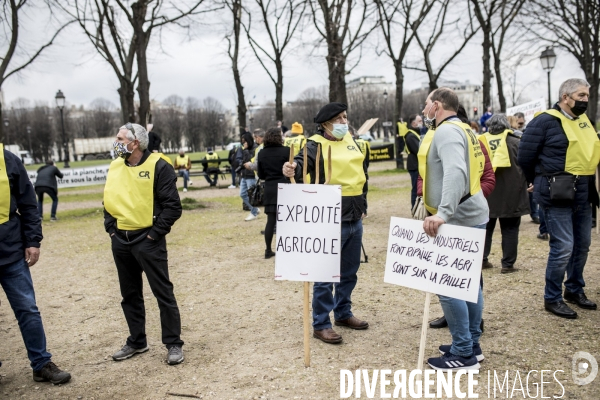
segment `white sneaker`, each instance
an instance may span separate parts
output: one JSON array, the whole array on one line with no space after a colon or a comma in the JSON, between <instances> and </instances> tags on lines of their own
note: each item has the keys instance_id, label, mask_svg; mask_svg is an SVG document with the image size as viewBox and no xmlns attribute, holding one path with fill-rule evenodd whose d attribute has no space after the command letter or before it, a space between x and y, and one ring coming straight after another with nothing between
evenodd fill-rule
<instances>
[{"instance_id":1,"label":"white sneaker","mask_svg":"<svg viewBox=\"0 0 600 400\"><path fill-rule=\"evenodd\" d=\"M187 192L187 188L185 188L184 187L183 192Z\"/></svg>"},{"instance_id":2,"label":"white sneaker","mask_svg":"<svg viewBox=\"0 0 600 400\"><path fill-rule=\"evenodd\" d=\"M257 218L257 216L256 216L251 213L245 218L245 221L251 221Z\"/></svg>"},{"instance_id":3,"label":"white sneaker","mask_svg":"<svg viewBox=\"0 0 600 400\"><path fill-rule=\"evenodd\" d=\"M235 185L232 185L228 186L228 189L234 189L237 187Z\"/></svg>"}]
</instances>

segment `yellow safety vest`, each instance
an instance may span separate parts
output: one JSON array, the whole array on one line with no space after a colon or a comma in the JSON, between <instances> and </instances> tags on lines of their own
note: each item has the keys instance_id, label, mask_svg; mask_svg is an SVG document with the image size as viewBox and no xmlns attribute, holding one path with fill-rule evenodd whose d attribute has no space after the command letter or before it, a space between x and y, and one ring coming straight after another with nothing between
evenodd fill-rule
<instances>
[{"instance_id":1,"label":"yellow safety vest","mask_svg":"<svg viewBox=\"0 0 600 400\"><path fill-rule=\"evenodd\" d=\"M147 228L153 226L154 196L154 181L156 164L161 158L170 161L161 153L151 153L143 164L131 168L125 164L125 160L118 158L111 163L108 172L104 192L104 207L117 221L117 228L121 230L135 230Z\"/></svg>"},{"instance_id":2,"label":"yellow safety vest","mask_svg":"<svg viewBox=\"0 0 600 400\"><path fill-rule=\"evenodd\" d=\"M447 121L443 123L451 123L461 128L465 134L467 140L469 157L469 180L470 178L469 193L471 196L481 191L480 179L483 173L485 165L485 158L481 150L480 144L477 137L468 125L461 122ZM426 134L421 143L418 154L419 173L422 178L422 186L423 198L426 209L432 214L436 214L438 210L428 205L427 204L426 190L427 156L436 131L430 129Z\"/></svg>"},{"instance_id":3,"label":"yellow safety vest","mask_svg":"<svg viewBox=\"0 0 600 400\"><path fill-rule=\"evenodd\" d=\"M419 141L421 140L420 135L413 130L412 129L408 129L406 133L405 132L404 137L405 139L408 134L412 134L416 136ZM410 155L411 153L406 143L406 139L405 142L405 149L406 153Z\"/></svg>"},{"instance_id":4,"label":"yellow safety vest","mask_svg":"<svg viewBox=\"0 0 600 400\"><path fill-rule=\"evenodd\" d=\"M290 147L294 144L294 156L296 156L305 145L306 143L306 138L302 135L294 135L290 137L284 139L284 144L286 147Z\"/></svg>"},{"instance_id":5,"label":"yellow safety vest","mask_svg":"<svg viewBox=\"0 0 600 400\"><path fill-rule=\"evenodd\" d=\"M480 138L484 138L483 143L487 151L494 170L500 167L510 167L511 165L506 139L508 134L514 131L507 129L499 134L493 135L488 132L480 136Z\"/></svg>"},{"instance_id":6,"label":"yellow safety vest","mask_svg":"<svg viewBox=\"0 0 600 400\"><path fill-rule=\"evenodd\" d=\"M188 155L184 155L183 157L179 156L176 157L175 162L175 166L177 167L182 166L187 168L190 159Z\"/></svg>"},{"instance_id":7,"label":"yellow safety vest","mask_svg":"<svg viewBox=\"0 0 600 400\"><path fill-rule=\"evenodd\" d=\"M217 160L219 159L219 155L216 153L211 154L207 153L205 157L207 161L208 160ZM219 162L208 162L207 165L208 168L218 168L219 166Z\"/></svg>"},{"instance_id":8,"label":"yellow safety vest","mask_svg":"<svg viewBox=\"0 0 600 400\"><path fill-rule=\"evenodd\" d=\"M9 221L10 215L10 202L11 204L10 187L9 179L8 177L4 155L4 148L2 143L0 143L0 224L4 224L5 222Z\"/></svg>"},{"instance_id":9,"label":"yellow safety vest","mask_svg":"<svg viewBox=\"0 0 600 400\"><path fill-rule=\"evenodd\" d=\"M367 141L363 139L355 139L355 142L358 144L361 151L365 156L366 157L368 157L368 153L370 152L370 143Z\"/></svg>"},{"instance_id":10,"label":"yellow safety vest","mask_svg":"<svg viewBox=\"0 0 600 400\"><path fill-rule=\"evenodd\" d=\"M308 139L316 142L321 145L321 153L325 164L321 168L325 173L326 181L329 177L329 184L342 185L342 196L357 196L363 194L363 188L366 178L363 168L363 163L365 156L357 146L349 132L339 141L331 141L318 134L312 136ZM331 148L331 154L332 176L328 177L328 149Z\"/></svg>"},{"instance_id":11,"label":"yellow safety vest","mask_svg":"<svg viewBox=\"0 0 600 400\"><path fill-rule=\"evenodd\" d=\"M568 118L559 110L551 109L543 112L558 118L561 122L561 125L568 139L569 143L566 155L565 167L565 171L575 175L594 175L597 167L600 162L600 141L592 124L587 116L583 114L576 120L572 120Z\"/></svg>"}]
</instances>

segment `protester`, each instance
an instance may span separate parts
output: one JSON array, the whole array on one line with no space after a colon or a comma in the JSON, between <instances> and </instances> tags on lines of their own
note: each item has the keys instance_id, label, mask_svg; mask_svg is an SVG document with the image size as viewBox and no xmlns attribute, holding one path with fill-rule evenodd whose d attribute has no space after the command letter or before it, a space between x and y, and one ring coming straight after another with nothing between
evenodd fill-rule
<instances>
[{"instance_id":1,"label":"protester","mask_svg":"<svg viewBox=\"0 0 600 400\"><path fill-rule=\"evenodd\" d=\"M255 173L250 169L246 168L246 164L251 163L251 160L257 147L251 134L247 132L242 135L241 141L242 145L242 149L236 153L236 162L238 165L238 170L240 177L240 196L242 199L245 206L250 210L250 214L245 219L245 221L251 221L257 218L260 212L258 208L251 205L249 200L248 189L256 183Z\"/></svg>"},{"instance_id":2,"label":"protester","mask_svg":"<svg viewBox=\"0 0 600 400\"><path fill-rule=\"evenodd\" d=\"M40 253L40 243L42 239L42 226L34 189L20 158L10 152L0 142L0 283L17 320L33 373L33 380L37 382L49 381L54 384L67 383L72 378L68 372L60 370L51 360L52 355L46 350L46 337L40 313L36 304L35 295L30 269L37 263ZM3 330L8 333L8 329L4 324Z\"/></svg>"},{"instance_id":3,"label":"protester","mask_svg":"<svg viewBox=\"0 0 600 400\"><path fill-rule=\"evenodd\" d=\"M483 264L488 268L494 267L488 260L491 249L493 235L497 220L499 220L502 238L502 274L519 271L514 266L517 259L519 231L521 216L529 214L529 203L527 191L527 182L523 173L517 162L517 154L520 140L513 132L507 119L504 114L495 114L487 121L488 133L483 135L495 172L495 189L487 199L489 210L489 221L486 228L486 238L483 257Z\"/></svg>"},{"instance_id":4,"label":"protester","mask_svg":"<svg viewBox=\"0 0 600 400\"><path fill-rule=\"evenodd\" d=\"M181 216L182 208L176 184L177 178L168 158L160 153L152 153L147 150L148 134L142 126L128 123L120 128L113 147L118 158L110 164L104 191L104 225L111 238L112 250L117 270L122 298L121 304L130 334L123 348L112 355L113 360L121 361L148 350L145 326L145 313L142 272L146 275L150 287L157 300L160 313L163 343L168 350L166 363L173 365L183 362L184 358L182 347L180 314L168 271L168 257L165 236L170 232L173 225Z\"/></svg>"},{"instance_id":5,"label":"protester","mask_svg":"<svg viewBox=\"0 0 600 400\"><path fill-rule=\"evenodd\" d=\"M63 175L59 169L54 164L53 160L48 160L44 166L40 167L37 171L35 186L35 191L37 195L40 219L43 219L43 197L45 193L52 199L51 216L51 221L56 221L57 219L56 215L58 202L57 187L57 178L62 179Z\"/></svg>"},{"instance_id":6,"label":"protester","mask_svg":"<svg viewBox=\"0 0 600 400\"><path fill-rule=\"evenodd\" d=\"M155 152L155 153L160 151L161 138L160 137L154 130L153 132L153 124L147 124L147 130L149 138L148 150L151 152Z\"/></svg>"},{"instance_id":7,"label":"protester","mask_svg":"<svg viewBox=\"0 0 600 400\"><path fill-rule=\"evenodd\" d=\"M219 156L218 154L214 152L212 147L207 147L207 153L203 159L205 162L202 163L203 167L204 167L205 177L210 187L216 187L218 180L218 176L221 172L219 168L220 165Z\"/></svg>"},{"instance_id":8,"label":"protester","mask_svg":"<svg viewBox=\"0 0 600 400\"><path fill-rule=\"evenodd\" d=\"M258 165L257 172L259 178L265 181L264 194L263 199L264 211L267 216L267 221L264 233L266 246L265 253L265 260L276 255L272 250L272 241L275 230L276 222L278 184L283 183L289 183L289 179L283 175L282 168L285 162L289 160L289 156L290 150L283 145L283 139L279 128L272 128L266 131L264 138L264 148L257 156Z\"/></svg>"},{"instance_id":9,"label":"protester","mask_svg":"<svg viewBox=\"0 0 600 400\"><path fill-rule=\"evenodd\" d=\"M486 112L482 115L480 119L479 124L481 128L481 133L483 133L487 132L486 121L493 115L491 106L488 106Z\"/></svg>"},{"instance_id":10,"label":"protester","mask_svg":"<svg viewBox=\"0 0 600 400\"><path fill-rule=\"evenodd\" d=\"M413 115L409 116L408 123L409 127L407 132L404 137L406 145L406 151L408 155L407 160L407 169L411 179L411 209L414 207L417 195L418 162L417 156L421 138L418 133L422 126L422 117L414 113Z\"/></svg>"},{"instance_id":11,"label":"protester","mask_svg":"<svg viewBox=\"0 0 600 400\"><path fill-rule=\"evenodd\" d=\"M178 172L178 176L184 178L184 187L183 192L187 192L188 183L189 179L189 172L191 168L191 160L189 156L185 155L184 149L179 149L179 156L175 158L175 163L174 167Z\"/></svg>"},{"instance_id":12,"label":"protester","mask_svg":"<svg viewBox=\"0 0 600 400\"><path fill-rule=\"evenodd\" d=\"M317 124L317 132L310 137L305 147L295 158L293 163L286 162L282 170L287 178L294 177L298 183L303 181L303 155L307 153L307 170L316 181L316 161L317 147L321 148L319 163L320 167L318 181L322 185L329 177L329 184L342 186L341 221L341 252L340 283L315 282L313 290L313 336L325 342L334 344L343 342L342 336L333 331L329 314L333 310L336 325L359 330L368 328L370 324L355 317L351 310L351 294L357 282L357 274L360 264L362 236L362 219L365 209L363 193L366 169L365 156L357 147L348 131L347 106L341 103L330 103L320 109L313 121ZM331 176L326 176L327 162L331 162L332 170ZM328 149L331 149L331 160L328 159ZM332 292L335 286L335 296Z\"/></svg>"},{"instance_id":13,"label":"protester","mask_svg":"<svg viewBox=\"0 0 600 400\"><path fill-rule=\"evenodd\" d=\"M564 318L577 318L577 313L563 302L562 285L566 271L564 299L582 308L595 310L598 306L584 294L585 281L583 275L591 241L592 214L590 204L598 206L598 194L595 188L594 175L600 160L600 142L591 122L585 114L590 96L589 85L585 80L573 78L562 83L559 90L559 101L550 109L540 114L530 121L520 143L518 161L529 183L533 183L535 200L540 206L548 230L550 249L546 269L546 281L544 297L544 306L547 311Z\"/></svg>"},{"instance_id":14,"label":"protester","mask_svg":"<svg viewBox=\"0 0 600 400\"><path fill-rule=\"evenodd\" d=\"M294 144L294 156L298 154L302 148L306 145L306 139L303 134L304 132L303 127L300 123L296 122L292 124L291 136L285 138L284 145L290 147Z\"/></svg>"},{"instance_id":15,"label":"protester","mask_svg":"<svg viewBox=\"0 0 600 400\"><path fill-rule=\"evenodd\" d=\"M423 199L427 209L432 215L426 218L423 225L425 232L434 237L443 223L483 229L488 221L488 207L481 188L480 179L484 171L485 160L477 138L468 125L461 122L456 115L459 105L457 95L450 88L438 88L428 96L424 110L424 123L431 129L425 137L419 150L419 172L423 179ZM427 359L432 368L442 370L469 369L480 369L479 361L483 359L479 339L481 332L480 328L483 306L483 296L480 282L477 304L444 296L438 296L452 336L452 344L440 346L441 357Z\"/></svg>"}]
</instances>

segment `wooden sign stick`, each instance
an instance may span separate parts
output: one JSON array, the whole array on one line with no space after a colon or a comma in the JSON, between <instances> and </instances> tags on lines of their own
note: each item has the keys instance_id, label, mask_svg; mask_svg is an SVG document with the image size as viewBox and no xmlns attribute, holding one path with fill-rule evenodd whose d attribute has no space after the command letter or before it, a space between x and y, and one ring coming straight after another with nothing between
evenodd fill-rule
<instances>
[{"instance_id":1,"label":"wooden sign stick","mask_svg":"<svg viewBox=\"0 0 600 400\"><path fill-rule=\"evenodd\" d=\"M426 343L427 330L428 326L430 301L431 293L426 291L426 293L423 318L419 349L418 362L417 369L423 371L424 354Z\"/></svg>"},{"instance_id":2,"label":"wooden sign stick","mask_svg":"<svg viewBox=\"0 0 600 400\"><path fill-rule=\"evenodd\" d=\"M292 144L290 148L289 161L290 165L291 164L293 163L294 155L294 144ZM296 184L295 179L294 177L291 177L289 178L292 184Z\"/></svg>"}]
</instances>

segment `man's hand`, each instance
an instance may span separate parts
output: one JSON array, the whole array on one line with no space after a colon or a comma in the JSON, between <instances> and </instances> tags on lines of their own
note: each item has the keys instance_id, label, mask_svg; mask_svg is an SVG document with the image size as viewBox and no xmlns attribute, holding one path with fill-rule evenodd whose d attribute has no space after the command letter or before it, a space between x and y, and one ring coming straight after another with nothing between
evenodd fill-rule
<instances>
[{"instance_id":1,"label":"man's hand","mask_svg":"<svg viewBox=\"0 0 600 400\"><path fill-rule=\"evenodd\" d=\"M30 247L25 249L25 259L28 264L29 268L36 264L39 259L40 251L40 249L35 247Z\"/></svg>"},{"instance_id":2,"label":"man's hand","mask_svg":"<svg viewBox=\"0 0 600 400\"><path fill-rule=\"evenodd\" d=\"M294 177L295 173L295 169L297 165L295 162L291 164L288 162L286 162L283 166L283 175L289 178L290 178Z\"/></svg>"},{"instance_id":3,"label":"man's hand","mask_svg":"<svg viewBox=\"0 0 600 400\"><path fill-rule=\"evenodd\" d=\"M529 184L528 189L527 187L527 192L532 193L534 190L534 186L533 184Z\"/></svg>"},{"instance_id":4,"label":"man's hand","mask_svg":"<svg viewBox=\"0 0 600 400\"><path fill-rule=\"evenodd\" d=\"M434 237L437 235L438 229L441 225L445 223L443 219L436 215L432 215L425 218L423 225L423 227L426 233L430 236Z\"/></svg>"}]
</instances>

